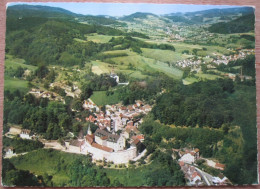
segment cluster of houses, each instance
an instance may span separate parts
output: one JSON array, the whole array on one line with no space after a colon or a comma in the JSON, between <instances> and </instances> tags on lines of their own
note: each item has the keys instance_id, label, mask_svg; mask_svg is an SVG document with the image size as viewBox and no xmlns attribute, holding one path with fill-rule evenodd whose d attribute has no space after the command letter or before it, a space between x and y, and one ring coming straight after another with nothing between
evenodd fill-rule
<instances>
[{"instance_id":1,"label":"cluster of houses","mask_svg":"<svg viewBox=\"0 0 260 189\"><path fill-rule=\"evenodd\" d=\"M144 139L144 135L142 135L138 129L139 124L143 121L138 116L142 114L147 114L152 109L150 105L144 104L142 101L138 100L134 105L124 106L120 104L112 105L106 105L106 112L100 111L95 113L86 118L86 121L92 122L98 126L98 129L93 134L88 131L86 138L86 142L91 145L103 150L111 152L115 152L125 150L127 149L126 140L130 145L130 147L136 146L138 151L141 143ZM89 108L93 109L98 107L94 103L87 99L84 103L83 107L87 109Z\"/></svg>"},{"instance_id":2,"label":"cluster of houses","mask_svg":"<svg viewBox=\"0 0 260 189\"><path fill-rule=\"evenodd\" d=\"M234 61L239 59L243 59L247 56L255 53L254 50L255 49L242 49L238 51L238 54L231 55L227 56L223 55L221 56L217 56L217 58L212 62L218 65L222 64L222 63L226 65L231 61Z\"/></svg>"},{"instance_id":3,"label":"cluster of houses","mask_svg":"<svg viewBox=\"0 0 260 189\"><path fill-rule=\"evenodd\" d=\"M114 131L115 132L119 131L117 130L121 130L127 126L131 126L138 127L138 126L142 121L138 116L142 114L146 114L151 111L152 107L150 105L146 104L139 100L134 104L132 105L124 106L120 104L112 105L106 105L106 110L105 112L101 111L99 107L93 103L90 99L84 101L83 108L92 111L93 111L94 108L96 112L85 119L88 121L94 123L101 129L105 129L105 128L110 132Z\"/></svg>"},{"instance_id":4,"label":"cluster of houses","mask_svg":"<svg viewBox=\"0 0 260 189\"><path fill-rule=\"evenodd\" d=\"M247 56L255 53L253 49L242 49L238 51L238 54L237 54L226 56L225 55L219 56L215 53L212 54L217 57L212 60L212 63L214 63L218 65L222 64L222 63L226 65L231 61L234 61L239 59L243 59ZM201 59L195 60L194 58L190 58L188 59L182 60L177 62L176 65L177 66L182 68L189 67L191 68L191 71L197 71L197 73L200 69L201 64L205 64L205 61L199 60ZM210 56L206 56L205 58L211 58Z\"/></svg>"},{"instance_id":5,"label":"cluster of houses","mask_svg":"<svg viewBox=\"0 0 260 189\"><path fill-rule=\"evenodd\" d=\"M184 175L188 185L195 186L200 186L204 185L201 174L198 172L194 166L187 164L182 161L179 161L179 166L180 164L181 169L184 173Z\"/></svg>"},{"instance_id":6,"label":"cluster of houses","mask_svg":"<svg viewBox=\"0 0 260 189\"><path fill-rule=\"evenodd\" d=\"M35 136L34 134L33 136L31 130L18 128L19 127L11 127L9 131L9 132L5 135L11 137L9 136L19 135L20 138L30 140L36 137ZM9 146L4 148L5 154L5 158L10 158L14 155L16 155L15 150L12 146Z\"/></svg>"},{"instance_id":7,"label":"cluster of houses","mask_svg":"<svg viewBox=\"0 0 260 189\"><path fill-rule=\"evenodd\" d=\"M225 165L214 161L203 158L200 157L199 151L198 147L194 149L172 149L173 151L173 158L175 158L176 159L179 155L179 164L185 176L186 182L187 180L188 185L195 186L200 186L204 185L202 172L197 168L197 166L196 162L198 159L202 159L206 160L207 165L219 170L223 171L225 169ZM217 175L219 176L210 176L209 182L214 185L227 185L232 183L222 174Z\"/></svg>"},{"instance_id":8,"label":"cluster of houses","mask_svg":"<svg viewBox=\"0 0 260 189\"><path fill-rule=\"evenodd\" d=\"M189 58L191 59L187 59L180 61L177 62L176 65L182 68L189 67L193 68L192 69L191 71L199 71L200 66L201 64L205 64L205 62L199 59L200 60L196 60L193 58Z\"/></svg>"},{"instance_id":9,"label":"cluster of houses","mask_svg":"<svg viewBox=\"0 0 260 189\"><path fill-rule=\"evenodd\" d=\"M72 86L69 86L63 83L57 82L55 82L50 84L50 88L59 87L62 89L64 89L64 90L66 94L66 96L70 96L74 98L76 97L78 98L80 96L81 92L82 91L78 88L79 87L73 84Z\"/></svg>"},{"instance_id":10,"label":"cluster of houses","mask_svg":"<svg viewBox=\"0 0 260 189\"><path fill-rule=\"evenodd\" d=\"M49 100L64 101L62 97L57 94L53 92L40 90L41 89L33 89L35 88L31 89L31 91L29 91L29 93L34 95L35 97L40 98L48 98Z\"/></svg>"}]
</instances>

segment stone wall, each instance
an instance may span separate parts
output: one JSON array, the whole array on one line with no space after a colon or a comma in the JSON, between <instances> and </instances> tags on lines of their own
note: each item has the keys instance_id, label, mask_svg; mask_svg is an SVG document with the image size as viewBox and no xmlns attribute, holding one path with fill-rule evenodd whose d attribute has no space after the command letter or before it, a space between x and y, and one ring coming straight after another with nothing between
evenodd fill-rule
<instances>
[{"instance_id":1,"label":"stone wall","mask_svg":"<svg viewBox=\"0 0 260 189\"><path fill-rule=\"evenodd\" d=\"M104 158L108 161L111 161L115 163L115 164L128 163L130 159L131 160L134 159L137 155L137 151L136 147L132 147L126 150L124 150L116 152L107 152L93 147L89 145L85 144L86 145L82 146L82 153L91 153L94 160L103 160Z\"/></svg>"}]
</instances>

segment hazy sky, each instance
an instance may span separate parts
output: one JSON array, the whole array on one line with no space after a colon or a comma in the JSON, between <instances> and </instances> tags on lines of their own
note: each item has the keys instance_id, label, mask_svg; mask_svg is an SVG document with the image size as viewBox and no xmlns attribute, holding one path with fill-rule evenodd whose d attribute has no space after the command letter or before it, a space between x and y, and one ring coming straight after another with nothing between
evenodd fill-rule
<instances>
[{"instance_id":1,"label":"hazy sky","mask_svg":"<svg viewBox=\"0 0 260 189\"><path fill-rule=\"evenodd\" d=\"M53 3L9 3L8 6L19 4L43 5L47 6L58 7L63 8L72 12L87 15L102 15L119 16L128 15L137 12L147 12L156 14L161 15L159 14L164 14L180 12L190 12L203 10L217 8L231 8L236 6L228 6L220 5L222 6L206 5L196 5L164 4L155 4L133 3L79 3L55 3L51 2Z\"/></svg>"}]
</instances>

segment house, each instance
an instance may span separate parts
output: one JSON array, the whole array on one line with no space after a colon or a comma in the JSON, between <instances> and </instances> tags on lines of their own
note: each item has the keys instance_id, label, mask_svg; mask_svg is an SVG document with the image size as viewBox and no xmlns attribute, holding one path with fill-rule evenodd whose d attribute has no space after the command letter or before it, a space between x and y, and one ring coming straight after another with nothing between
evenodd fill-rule
<instances>
[{"instance_id":1,"label":"house","mask_svg":"<svg viewBox=\"0 0 260 189\"><path fill-rule=\"evenodd\" d=\"M115 79L116 82L119 83L119 76L112 72L110 75L111 78Z\"/></svg>"},{"instance_id":2,"label":"house","mask_svg":"<svg viewBox=\"0 0 260 189\"><path fill-rule=\"evenodd\" d=\"M193 185L197 185L201 182L201 178L200 174L196 171L192 174L191 179L191 184Z\"/></svg>"},{"instance_id":3,"label":"house","mask_svg":"<svg viewBox=\"0 0 260 189\"><path fill-rule=\"evenodd\" d=\"M186 150L184 151L178 150L179 154L181 158L180 157L180 161L182 161L186 163L193 164L199 157L199 150L200 149L196 148L192 150Z\"/></svg>"},{"instance_id":4,"label":"house","mask_svg":"<svg viewBox=\"0 0 260 189\"><path fill-rule=\"evenodd\" d=\"M223 170L225 169L225 165L220 163L216 163L215 166L216 169Z\"/></svg>"},{"instance_id":5,"label":"house","mask_svg":"<svg viewBox=\"0 0 260 189\"><path fill-rule=\"evenodd\" d=\"M217 177L213 177L212 180L212 182L216 185L224 185L228 183L229 182L227 178L228 177L226 177L222 174L220 173Z\"/></svg>"},{"instance_id":6,"label":"house","mask_svg":"<svg viewBox=\"0 0 260 189\"><path fill-rule=\"evenodd\" d=\"M96 122L96 118L94 116L90 115L89 117L86 117L86 121L92 122L92 123Z\"/></svg>"},{"instance_id":7,"label":"house","mask_svg":"<svg viewBox=\"0 0 260 189\"><path fill-rule=\"evenodd\" d=\"M22 129L20 135L21 138L24 139L32 139L31 135L30 137L31 131L31 130L26 129Z\"/></svg>"},{"instance_id":8,"label":"house","mask_svg":"<svg viewBox=\"0 0 260 189\"><path fill-rule=\"evenodd\" d=\"M194 155L193 155L190 153L185 153L180 159L180 161L190 164L193 164L195 162L195 158Z\"/></svg>"},{"instance_id":9,"label":"house","mask_svg":"<svg viewBox=\"0 0 260 189\"><path fill-rule=\"evenodd\" d=\"M6 156L11 156L15 154L14 152L14 148L12 147L7 147L4 149Z\"/></svg>"}]
</instances>

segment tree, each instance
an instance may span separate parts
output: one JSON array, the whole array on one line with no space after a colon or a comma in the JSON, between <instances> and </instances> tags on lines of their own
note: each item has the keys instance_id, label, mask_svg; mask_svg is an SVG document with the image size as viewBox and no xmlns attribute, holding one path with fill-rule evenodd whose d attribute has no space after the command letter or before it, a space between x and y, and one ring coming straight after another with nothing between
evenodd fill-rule
<instances>
[{"instance_id":1,"label":"tree","mask_svg":"<svg viewBox=\"0 0 260 189\"><path fill-rule=\"evenodd\" d=\"M88 99L93 93L92 87L91 89L88 85L86 85L82 87L81 99L82 101Z\"/></svg>"}]
</instances>

